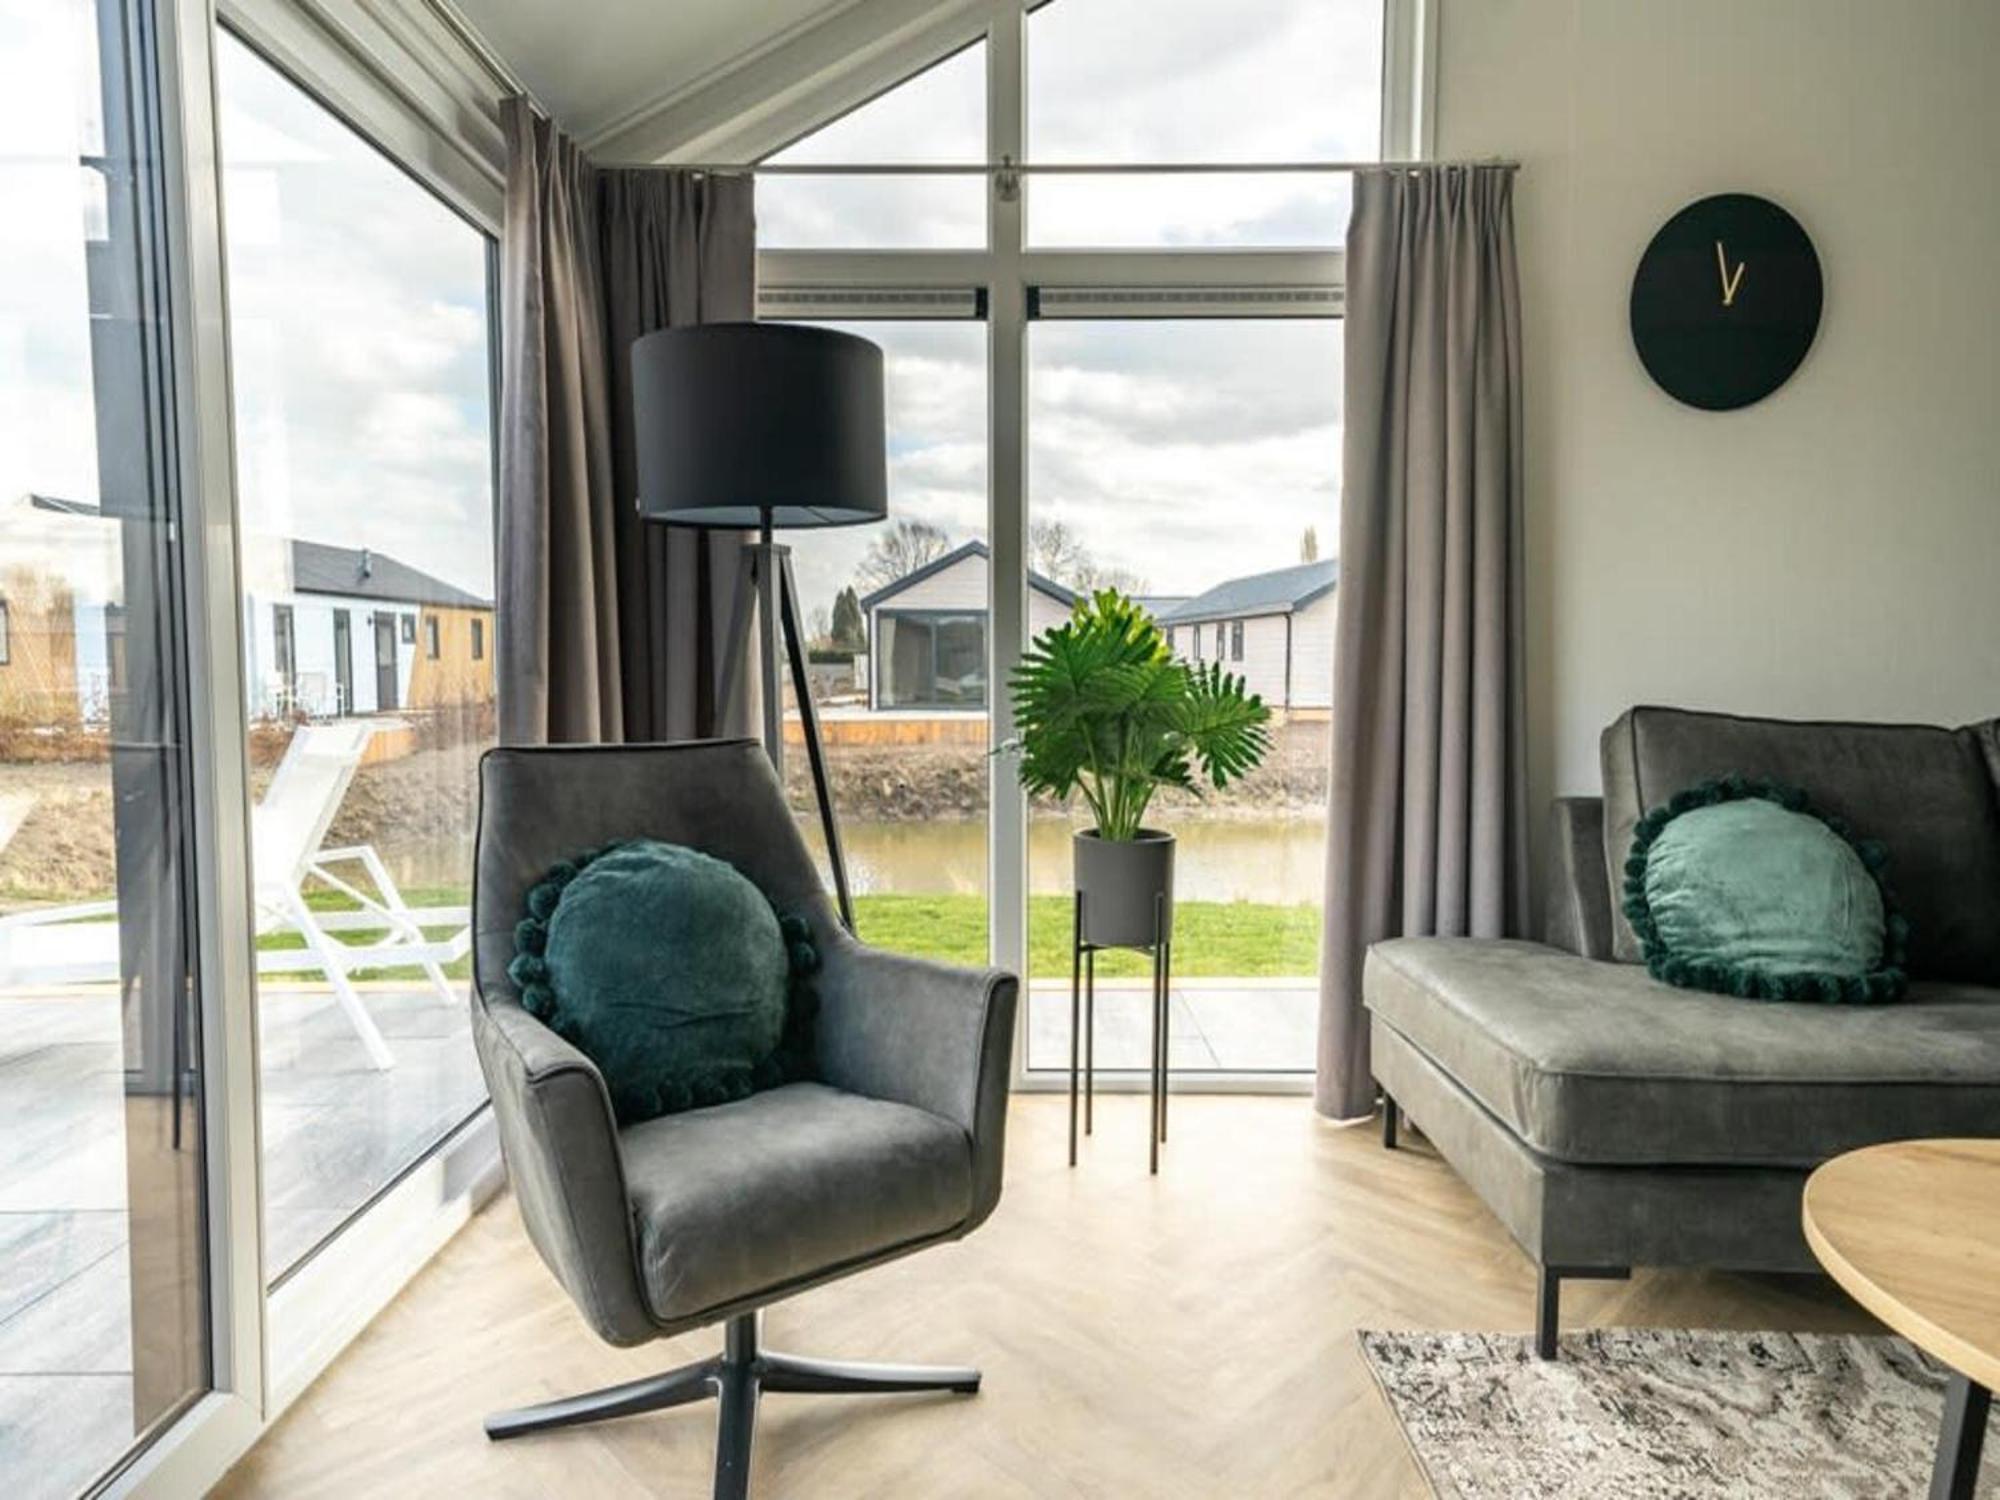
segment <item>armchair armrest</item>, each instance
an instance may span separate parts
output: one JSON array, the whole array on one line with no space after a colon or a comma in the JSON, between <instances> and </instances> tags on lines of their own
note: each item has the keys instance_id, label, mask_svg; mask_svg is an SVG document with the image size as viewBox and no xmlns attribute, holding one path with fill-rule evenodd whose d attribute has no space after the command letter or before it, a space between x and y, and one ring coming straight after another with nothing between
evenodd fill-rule
<instances>
[{"instance_id":1,"label":"armchair armrest","mask_svg":"<svg viewBox=\"0 0 2000 1500\"><path fill-rule=\"evenodd\" d=\"M628 1197L613 1111L600 1072L586 1056L508 999L487 1000L475 990L472 1002L475 1044L494 1109L508 1173L530 1240L600 1336L621 1347L646 1342L660 1333L639 1288Z\"/></svg>"},{"instance_id":2,"label":"armchair armrest","mask_svg":"<svg viewBox=\"0 0 2000 1500\"><path fill-rule=\"evenodd\" d=\"M823 943L819 983L818 1057L824 1081L847 1091L916 1106L959 1124L967 1132L973 1151L974 1203L967 1230L985 1219L999 1198L1018 981L1005 971L970 969L874 950L836 929Z\"/></svg>"},{"instance_id":3,"label":"armchair armrest","mask_svg":"<svg viewBox=\"0 0 2000 1500\"><path fill-rule=\"evenodd\" d=\"M1545 940L1551 945L1588 958L1609 961L1613 956L1611 896L1603 846L1603 801L1595 797L1559 797L1552 801L1549 845L1547 855L1544 913Z\"/></svg>"}]
</instances>

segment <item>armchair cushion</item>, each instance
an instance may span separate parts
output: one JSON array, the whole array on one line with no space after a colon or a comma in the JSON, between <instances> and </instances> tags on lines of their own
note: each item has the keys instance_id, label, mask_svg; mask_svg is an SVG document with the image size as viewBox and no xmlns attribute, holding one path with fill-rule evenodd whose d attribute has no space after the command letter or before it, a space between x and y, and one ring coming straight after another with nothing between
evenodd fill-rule
<instances>
[{"instance_id":1,"label":"armchair cushion","mask_svg":"<svg viewBox=\"0 0 2000 1500\"><path fill-rule=\"evenodd\" d=\"M920 1108L844 1092L818 1083L797 1083L724 1105L655 1119L622 1131L620 1141L637 1235L642 1289L656 1320L678 1324L724 1306L783 1295L792 1281L821 1278L843 1264L874 1259L905 1245L951 1234L967 1221L973 1206L972 1144L962 1127Z\"/></svg>"}]
</instances>

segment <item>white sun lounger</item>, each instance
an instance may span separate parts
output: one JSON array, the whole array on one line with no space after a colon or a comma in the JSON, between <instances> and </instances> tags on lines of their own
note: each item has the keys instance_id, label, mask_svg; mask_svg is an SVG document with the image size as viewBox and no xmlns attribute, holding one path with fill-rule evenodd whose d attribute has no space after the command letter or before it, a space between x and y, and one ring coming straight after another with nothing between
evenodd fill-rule
<instances>
[{"instance_id":1,"label":"white sun lounger","mask_svg":"<svg viewBox=\"0 0 2000 1500\"><path fill-rule=\"evenodd\" d=\"M303 938L304 950L259 950L259 974L322 972L375 1068L393 1067L394 1056L349 977L362 969L417 966L447 1003L459 1001L442 969L470 950L468 907L410 908L375 850L367 845L326 848L323 842L378 723L356 719L298 727L252 819L258 935L291 931ZM120 964L116 902L104 901L41 909L0 918L0 986L119 982ZM357 911L315 911L306 899L315 884L339 891L358 904ZM336 933L373 933L373 941L346 943ZM449 937L432 938L426 929L450 929Z\"/></svg>"}]
</instances>

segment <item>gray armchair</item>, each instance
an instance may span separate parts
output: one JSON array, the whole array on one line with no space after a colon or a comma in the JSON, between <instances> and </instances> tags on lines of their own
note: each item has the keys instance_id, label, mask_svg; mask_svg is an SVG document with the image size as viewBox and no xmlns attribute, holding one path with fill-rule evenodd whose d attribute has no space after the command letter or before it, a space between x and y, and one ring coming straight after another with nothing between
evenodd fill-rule
<instances>
[{"instance_id":1,"label":"gray armchair","mask_svg":"<svg viewBox=\"0 0 2000 1500\"><path fill-rule=\"evenodd\" d=\"M637 1382L489 1418L485 1430L494 1440L720 1397L715 1496L744 1496L758 1392L977 1391L978 1371L824 1363L762 1349L758 1309L807 1289L972 1232L999 1201L1017 981L1005 972L966 970L870 950L841 928L761 748L749 740L664 746L495 750L484 758L474 894L473 1029L514 1191L531 1241L595 1331L612 1344L628 1346L723 1321L724 1351L702 1362ZM619 1129L592 1061L522 1010L505 974L526 890L553 864L585 848L633 835L679 842L732 862L782 910L808 913L820 951L817 1080Z\"/></svg>"}]
</instances>

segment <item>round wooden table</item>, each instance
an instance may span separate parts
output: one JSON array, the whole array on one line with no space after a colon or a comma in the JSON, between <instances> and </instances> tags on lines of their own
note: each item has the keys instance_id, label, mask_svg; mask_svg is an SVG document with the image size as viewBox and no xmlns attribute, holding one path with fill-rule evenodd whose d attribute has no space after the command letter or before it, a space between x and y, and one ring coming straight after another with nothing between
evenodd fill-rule
<instances>
[{"instance_id":1,"label":"round wooden table","mask_svg":"<svg viewBox=\"0 0 2000 1500\"><path fill-rule=\"evenodd\" d=\"M1902 1142L1863 1149L1830 1160L1811 1175L1805 1188L1802 1213L1805 1238L1824 1268L1856 1301L1896 1332L1952 1369L1930 1492L1932 1500L1972 1500L1992 1393L2000 1384L2000 1140L1946 1140Z\"/></svg>"}]
</instances>

